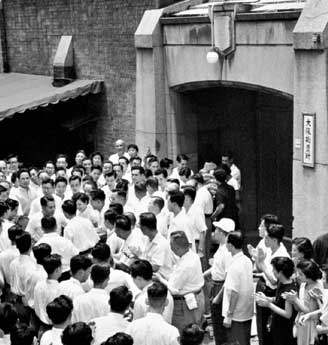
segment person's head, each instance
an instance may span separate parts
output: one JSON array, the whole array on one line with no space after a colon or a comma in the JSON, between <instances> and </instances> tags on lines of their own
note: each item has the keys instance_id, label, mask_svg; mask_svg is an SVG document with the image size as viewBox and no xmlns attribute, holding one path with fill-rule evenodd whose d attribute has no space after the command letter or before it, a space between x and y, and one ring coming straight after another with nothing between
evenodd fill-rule
<instances>
[{"instance_id":1,"label":"person's head","mask_svg":"<svg viewBox=\"0 0 328 345\"><path fill-rule=\"evenodd\" d=\"M147 192L146 183L145 181L139 181L135 183L134 187L135 195L138 198L136 199L141 199L146 196Z\"/></svg>"},{"instance_id":2,"label":"person's head","mask_svg":"<svg viewBox=\"0 0 328 345\"><path fill-rule=\"evenodd\" d=\"M204 185L205 182L204 179L203 175L200 173L196 173L190 177L189 181L193 187L194 186L197 189Z\"/></svg>"},{"instance_id":3,"label":"person's head","mask_svg":"<svg viewBox=\"0 0 328 345\"><path fill-rule=\"evenodd\" d=\"M34 330L26 324L24 323L20 323L20 322L15 324L10 333L10 344L13 345L31 345L35 342L34 341L36 335Z\"/></svg>"},{"instance_id":4,"label":"person's head","mask_svg":"<svg viewBox=\"0 0 328 345\"><path fill-rule=\"evenodd\" d=\"M167 170L168 174L170 174L173 168L173 160L170 159L166 157L166 158L161 159L160 162L160 168Z\"/></svg>"},{"instance_id":5,"label":"person's head","mask_svg":"<svg viewBox=\"0 0 328 345\"><path fill-rule=\"evenodd\" d=\"M233 158L233 153L230 151L226 151L222 153L221 158L221 163L226 165L230 168L233 163L234 159Z\"/></svg>"},{"instance_id":6,"label":"person's head","mask_svg":"<svg viewBox=\"0 0 328 345\"><path fill-rule=\"evenodd\" d=\"M102 167L99 165L93 165L91 168L90 176L91 176L95 183L96 182L97 184L97 180L98 182L100 176L101 176L102 171Z\"/></svg>"},{"instance_id":7,"label":"person's head","mask_svg":"<svg viewBox=\"0 0 328 345\"><path fill-rule=\"evenodd\" d=\"M160 282L154 282L148 287L147 291L147 295L146 304L148 304L150 308L162 313L164 309L168 304L167 296L168 294L168 290L167 286Z\"/></svg>"},{"instance_id":8,"label":"person's head","mask_svg":"<svg viewBox=\"0 0 328 345\"><path fill-rule=\"evenodd\" d=\"M2 202L6 202L6 201L8 198L8 192L7 188L3 187L5 186L0 185L0 201Z\"/></svg>"},{"instance_id":9,"label":"person's head","mask_svg":"<svg viewBox=\"0 0 328 345\"><path fill-rule=\"evenodd\" d=\"M234 232L230 232L227 237L226 244L228 251L232 253L233 254L237 252L242 250L243 242L244 244L244 239L242 233L238 231L232 231Z\"/></svg>"},{"instance_id":10,"label":"person's head","mask_svg":"<svg viewBox=\"0 0 328 345\"><path fill-rule=\"evenodd\" d=\"M235 230L235 222L231 219L227 218L223 218L216 222L213 222L213 226L215 227L215 233L217 237L220 244L224 244L226 241L227 235Z\"/></svg>"},{"instance_id":11,"label":"person's head","mask_svg":"<svg viewBox=\"0 0 328 345\"><path fill-rule=\"evenodd\" d=\"M219 184L221 184L225 183L227 179L227 175L226 171L222 168L219 168L214 171L214 176L216 180Z\"/></svg>"},{"instance_id":12,"label":"person's head","mask_svg":"<svg viewBox=\"0 0 328 345\"><path fill-rule=\"evenodd\" d=\"M138 156L139 150L138 146L135 144L129 144L127 148L127 153L129 154L130 158L134 158Z\"/></svg>"},{"instance_id":13,"label":"person's head","mask_svg":"<svg viewBox=\"0 0 328 345\"><path fill-rule=\"evenodd\" d=\"M16 246L20 253L21 254L29 254L31 249L32 243L32 239L30 233L23 231L23 233L19 236L16 237Z\"/></svg>"},{"instance_id":14,"label":"person's head","mask_svg":"<svg viewBox=\"0 0 328 345\"><path fill-rule=\"evenodd\" d=\"M110 261L111 257L111 253L110 248L107 244L102 242L98 242L94 247L91 252L91 254L93 258L93 262L97 264L108 264Z\"/></svg>"},{"instance_id":15,"label":"person's head","mask_svg":"<svg viewBox=\"0 0 328 345\"><path fill-rule=\"evenodd\" d=\"M168 194L171 193L180 191L180 181L177 179L168 179L167 182L165 190Z\"/></svg>"},{"instance_id":16,"label":"person's head","mask_svg":"<svg viewBox=\"0 0 328 345\"><path fill-rule=\"evenodd\" d=\"M67 326L64 330L62 334L61 340L63 345L91 345L93 341L92 331L90 327L86 323L82 322L78 322Z\"/></svg>"},{"instance_id":17,"label":"person's head","mask_svg":"<svg viewBox=\"0 0 328 345\"><path fill-rule=\"evenodd\" d=\"M47 314L50 320L54 326L66 324L67 322L67 325L70 321L73 309L73 304L72 299L65 295L59 295L61 296L55 298L53 301L48 304L47 303L46 310Z\"/></svg>"},{"instance_id":18,"label":"person's head","mask_svg":"<svg viewBox=\"0 0 328 345\"><path fill-rule=\"evenodd\" d=\"M141 213L139 219L139 225L141 230L143 234L151 239L156 235L157 231L157 221L156 217L153 213L149 212L143 212L145 213Z\"/></svg>"},{"instance_id":19,"label":"person's head","mask_svg":"<svg viewBox=\"0 0 328 345\"><path fill-rule=\"evenodd\" d=\"M110 209L117 213L117 215L123 215L123 210L124 212L123 205L120 203L116 203L112 202L111 204L110 202L109 209Z\"/></svg>"},{"instance_id":20,"label":"person's head","mask_svg":"<svg viewBox=\"0 0 328 345\"><path fill-rule=\"evenodd\" d=\"M322 278L322 273L318 265L312 260L302 260L297 263L296 268L296 274L299 281L300 282L311 282L316 281Z\"/></svg>"},{"instance_id":21,"label":"person's head","mask_svg":"<svg viewBox=\"0 0 328 345\"><path fill-rule=\"evenodd\" d=\"M118 189L114 189L110 198L112 203L117 203L122 204L123 208L127 201L127 193L125 191Z\"/></svg>"},{"instance_id":22,"label":"person's head","mask_svg":"<svg viewBox=\"0 0 328 345\"><path fill-rule=\"evenodd\" d=\"M100 345L133 345L134 343L133 338L129 335L125 333L121 332L119 332L114 335L110 337L104 342Z\"/></svg>"},{"instance_id":23,"label":"person's head","mask_svg":"<svg viewBox=\"0 0 328 345\"><path fill-rule=\"evenodd\" d=\"M14 327L17 322L18 318L17 312L13 304L5 302L0 304L0 328L3 332L5 334L9 334Z\"/></svg>"},{"instance_id":24,"label":"person's head","mask_svg":"<svg viewBox=\"0 0 328 345\"><path fill-rule=\"evenodd\" d=\"M196 195L196 188L191 186L187 186L183 188L183 193L185 198L184 202L184 206L187 207L189 207L194 203Z\"/></svg>"},{"instance_id":25,"label":"person's head","mask_svg":"<svg viewBox=\"0 0 328 345\"><path fill-rule=\"evenodd\" d=\"M130 166L133 167L141 167L142 165L142 159L139 157L132 157L130 160Z\"/></svg>"},{"instance_id":26,"label":"person's head","mask_svg":"<svg viewBox=\"0 0 328 345\"><path fill-rule=\"evenodd\" d=\"M148 206L148 211L156 215L157 215L161 212L164 207L165 203L163 198L156 196L152 196L150 200Z\"/></svg>"},{"instance_id":27,"label":"person's head","mask_svg":"<svg viewBox=\"0 0 328 345\"><path fill-rule=\"evenodd\" d=\"M274 248L279 247L279 246L283 239L285 231L284 227L280 224L271 224L268 228L266 232L265 239L265 245L269 248L273 249Z\"/></svg>"},{"instance_id":28,"label":"person's head","mask_svg":"<svg viewBox=\"0 0 328 345\"><path fill-rule=\"evenodd\" d=\"M35 184L39 185L38 170L36 167L30 167L29 170L30 176L31 182L32 180Z\"/></svg>"},{"instance_id":29,"label":"person's head","mask_svg":"<svg viewBox=\"0 0 328 345\"><path fill-rule=\"evenodd\" d=\"M265 214L261 217L259 227L258 226L259 235L260 237L264 238L267 230L271 224L279 224L278 218L276 215L270 214Z\"/></svg>"},{"instance_id":30,"label":"person's head","mask_svg":"<svg viewBox=\"0 0 328 345\"><path fill-rule=\"evenodd\" d=\"M117 181L116 185L116 189L119 189L126 192L127 193L128 193L129 187L129 182L127 180L123 179L122 179L118 181Z\"/></svg>"},{"instance_id":31,"label":"person's head","mask_svg":"<svg viewBox=\"0 0 328 345\"><path fill-rule=\"evenodd\" d=\"M6 216L8 212L9 208L6 202L2 201L0 201L0 219L4 219Z\"/></svg>"},{"instance_id":32,"label":"person's head","mask_svg":"<svg viewBox=\"0 0 328 345\"><path fill-rule=\"evenodd\" d=\"M294 261L296 263L304 259L308 260L312 259L313 255L313 247L311 242L308 238L304 237L297 237L292 240L292 258Z\"/></svg>"},{"instance_id":33,"label":"person's head","mask_svg":"<svg viewBox=\"0 0 328 345\"><path fill-rule=\"evenodd\" d=\"M174 254L180 257L184 255L188 251L190 246L189 241L185 232L183 231L175 231L171 233L170 240L170 247Z\"/></svg>"},{"instance_id":34,"label":"person's head","mask_svg":"<svg viewBox=\"0 0 328 345\"><path fill-rule=\"evenodd\" d=\"M148 177L146 181L146 187L148 195L153 195L157 190L158 192L159 183L157 178L155 177Z\"/></svg>"},{"instance_id":35,"label":"person's head","mask_svg":"<svg viewBox=\"0 0 328 345\"><path fill-rule=\"evenodd\" d=\"M112 312L123 314L125 313L125 312L129 307L132 301L133 296L131 292L126 286L119 286L110 291L110 295L109 304Z\"/></svg>"},{"instance_id":36,"label":"person's head","mask_svg":"<svg viewBox=\"0 0 328 345\"><path fill-rule=\"evenodd\" d=\"M203 343L204 335L204 330L201 329L198 325L194 324L189 324L183 328L180 339L180 344L183 345L200 345Z\"/></svg>"},{"instance_id":37,"label":"person's head","mask_svg":"<svg viewBox=\"0 0 328 345\"><path fill-rule=\"evenodd\" d=\"M43 195L46 197L51 197L53 195L54 191L54 181L52 179L48 178L47 179L42 181L41 186Z\"/></svg>"},{"instance_id":38,"label":"person's head","mask_svg":"<svg viewBox=\"0 0 328 345\"><path fill-rule=\"evenodd\" d=\"M55 200L53 197L54 196L43 196L40 200L41 208L44 216L48 217L52 217L54 214L56 209L56 205Z\"/></svg>"},{"instance_id":39,"label":"person's head","mask_svg":"<svg viewBox=\"0 0 328 345\"><path fill-rule=\"evenodd\" d=\"M12 225L8 230L8 237L11 242L13 245L16 244L16 239L17 237L22 235L23 231L23 229L18 225Z\"/></svg>"},{"instance_id":40,"label":"person's head","mask_svg":"<svg viewBox=\"0 0 328 345\"><path fill-rule=\"evenodd\" d=\"M131 167L131 173L132 183L135 184L137 182L143 181L145 178L145 171L143 167L139 166L133 166L135 167Z\"/></svg>"},{"instance_id":41,"label":"person's head","mask_svg":"<svg viewBox=\"0 0 328 345\"><path fill-rule=\"evenodd\" d=\"M116 218L118 214L112 209L109 209L105 212L104 217L104 223L106 228L111 230L114 229Z\"/></svg>"},{"instance_id":42,"label":"person's head","mask_svg":"<svg viewBox=\"0 0 328 345\"><path fill-rule=\"evenodd\" d=\"M117 216L115 223L115 231L117 236L122 239L125 240L128 238L131 233L132 228L131 224L131 220L125 215L119 215L121 216Z\"/></svg>"},{"instance_id":43,"label":"person's head","mask_svg":"<svg viewBox=\"0 0 328 345\"><path fill-rule=\"evenodd\" d=\"M64 177L57 177L55 181L55 190L58 195L63 196L64 196L67 188L67 183L68 183L66 178Z\"/></svg>"},{"instance_id":44,"label":"person's head","mask_svg":"<svg viewBox=\"0 0 328 345\"><path fill-rule=\"evenodd\" d=\"M179 154L176 159L178 168L179 168L180 171L180 169L188 167L188 165L189 157L187 155L183 154Z\"/></svg>"},{"instance_id":45,"label":"person's head","mask_svg":"<svg viewBox=\"0 0 328 345\"><path fill-rule=\"evenodd\" d=\"M62 267L61 256L57 254L51 254L43 259L43 261L42 265L47 273L49 278L56 280L61 276L62 272Z\"/></svg>"},{"instance_id":46,"label":"person's head","mask_svg":"<svg viewBox=\"0 0 328 345\"><path fill-rule=\"evenodd\" d=\"M24 188L28 188L30 183L30 175L28 170L24 168L18 171L17 176L19 181L19 185Z\"/></svg>"},{"instance_id":47,"label":"person's head","mask_svg":"<svg viewBox=\"0 0 328 345\"><path fill-rule=\"evenodd\" d=\"M271 264L273 268L273 273L276 278L278 281L282 281L284 279L288 279L293 275L294 271L294 264L292 260L290 258L286 257L276 257L271 260Z\"/></svg>"},{"instance_id":48,"label":"person's head","mask_svg":"<svg viewBox=\"0 0 328 345\"><path fill-rule=\"evenodd\" d=\"M50 177L55 174L55 166L53 162L51 161L47 161L44 168L45 171L48 175Z\"/></svg>"},{"instance_id":49,"label":"person's head","mask_svg":"<svg viewBox=\"0 0 328 345\"><path fill-rule=\"evenodd\" d=\"M25 215L21 215L20 217L19 215L16 221L17 226L21 227L23 231L25 230L28 224L29 220L29 218Z\"/></svg>"},{"instance_id":50,"label":"person's head","mask_svg":"<svg viewBox=\"0 0 328 345\"><path fill-rule=\"evenodd\" d=\"M88 205L89 201L89 197L84 193L77 193L73 194L72 200L75 201L77 209L80 212L84 212L86 209Z\"/></svg>"},{"instance_id":51,"label":"person's head","mask_svg":"<svg viewBox=\"0 0 328 345\"><path fill-rule=\"evenodd\" d=\"M62 209L64 214L66 218L70 219L76 215L77 208L76 203L72 200L65 200L62 205Z\"/></svg>"},{"instance_id":52,"label":"person's head","mask_svg":"<svg viewBox=\"0 0 328 345\"><path fill-rule=\"evenodd\" d=\"M182 167L179 171L179 177L183 183L186 183L190 177L191 175L191 169L187 167L183 168Z\"/></svg>"},{"instance_id":53,"label":"person's head","mask_svg":"<svg viewBox=\"0 0 328 345\"><path fill-rule=\"evenodd\" d=\"M36 260L36 261L39 265L43 265L44 258L50 255L52 250L50 245L46 243L41 243L37 245L36 245L32 248L33 254Z\"/></svg>"},{"instance_id":54,"label":"person's head","mask_svg":"<svg viewBox=\"0 0 328 345\"><path fill-rule=\"evenodd\" d=\"M57 167L56 169L55 176L56 178L61 177L67 178L66 170L65 168L60 166L61 167Z\"/></svg>"},{"instance_id":55,"label":"person's head","mask_svg":"<svg viewBox=\"0 0 328 345\"><path fill-rule=\"evenodd\" d=\"M95 288L99 288L104 289L108 284L110 273L110 265L108 264L94 264L91 269L91 274L90 276Z\"/></svg>"},{"instance_id":56,"label":"person's head","mask_svg":"<svg viewBox=\"0 0 328 345\"><path fill-rule=\"evenodd\" d=\"M44 233L49 233L56 232L57 228L57 224L56 219L55 217L48 216L44 216L41 220L41 227Z\"/></svg>"},{"instance_id":57,"label":"person's head","mask_svg":"<svg viewBox=\"0 0 328 345\"><path fill-rule=\"evenodd\" d=\"M81 191L81 177L80 177L76 175L75 176L71 176L69 180L69 184L73 194L77 193Z\"/></svg>"},{"instance_id":58,"label":"person's head","mask_svg":"<svg viewBox=\"0 0 328 345\"><path fill-rule=\"evenodd\" d=\"M87 174L90 174L91 166L92 166L92 162L90 158L86 157L87 158L84 158L82 162L82 166L85 170L86 175Z\"/></svg>"},{"instance_id":59,"label":"person's head","mask_svg":"<svg viewBox=\"0 0 328 345\"><path fill-rule=\"evenodd\" d=\"M66 171L66 169L68 165L67 156L64 154L58 154L56 158L56 168L64 168Z\"/></svg>"},{"instance_id":60,"label":"person's head","mask_svg":"<svg viewBox=\"0 0 328 345\"><path fill-rule=\"evenodd\" d=\"M19 203L17 200L11 199L10 198L6 200L6 204L8 208L7 215L7 219L11 221L16 219L18 211Z\"/></svg>"},{"instance_id":61,"label":"person's head","mask_svg":"<svg viewBox=\"0 0 328 345\"><path fill-rule=\"evenodd\" d=\"M162 168L158 168L154 173L154 176L157 178L159 185L162 189L165 189L167 181L168 174L166 169Z\"/></svg>"},{"instance_id":62,"label":"person's head","mask_svg":"<svg viewBox=\"0 0 328 345\"><path fill-rule=\"evenodd\" d=\"M104 206L105 200L105 194L103 190L99 189L98 190L92 191L90 194L90 200L91 206L95 209L99 211L101 211Z\"/></svg>"},{"instance_id":63,"label":"person's head","mask_svg":"<svg viewBox=\"0 0 328 345\"><path fill-rule=\"evenodd\" d=\"M135 260L130 266L130 272L134 282L137 287L141 290L146 286L147 286L152 279L153 273L152 265L146 260Z\"/></svg>"},{"instance_id":64,"label":"person's head","mask_svg":"<svg viewBox=\"0 0 328 345\"><path fill-rule=\"evenodd\" d=\"M91 157L92 163L92 165L95 166L99 166L101 167L103 163L104 157L103 159L103 155L98 151L96 151L92 153L90 159Z\"/></svg>"},{"instance_id":65,"label":"person's head","mask_svg":"<svg viewBox=\"0 0 328 345\"><path fill-rule=\"evenodd\" d=\"M131 229L134 229L136 225L136 218L133 212L125 212L124 215L128 217L130 219L131 225Z\"/></svg>"},{"instance_id":66,"label":"person's head","mask_svg":"<svg viewBox=\"0 0 328 345\"><path fill-rule=\"evenodd\" d=\"M87 281L88 277L89 279L92 263L92 261L88 256L84 255L76 255L71 258L70 263L70 270L73 277L82 283Z\"/></svg>"},{"instance_id":67,"label":"person's head","mask_svg":"<svg viewBox=\"0 0 328 345\"><path fill-rule=\"evenodd\" d=\"M149 168L152 172L153 176L155 174L156 170L160 169L159 168L159 163L157 157L153 157L149 160L148 164L149 162Z\"/></svg>"},{"instance_id":68,"label":"person's head","mask_svg":"<svg viewBox=\"0 0 328 345\"><path fill-rule=\"evenodd\" d=\"M5 175L7 175L8 171L8 169L7 162L4 160L0 160L0 171Z\"/></svg>"},{"instance_id":69,"label":"person's head","mask_svg":"<svg viewBox=\"0 0 328 345\"><path fill-rule=\"evenodd\" d=\"M113 171L109 171L111 172L106 172L104 176L106 181L107 186L108 186L111 191L115 188L116 183L116 179L117 177L115 172Z\"/></svg>"},{"instance_id":70,"label":"person's head","mask_svg":"<svg viewBox=\"0 0 328 345\"><path fill-rule=\"evenodd\" d=\"M8 164L10 172L17 172L19 168L19 163L18 156L15 154L10 154L7 159Z\"/></svg>"},{"instance_id":71,"label":"person's head","mask_svg":"<svg viewBox=\"0 0 328 345\"><path fill-rule=\"evenodd\" d=\"M123 156L119 158L119 164L122 166L123 170L123 174L125 174L128 168L129 162L129 160L124 156Z\"/></svg>"},{"instance_id":72,"label":"person's head","mask_svg":"<svg viewBox=\"0 0 328 345\"><path fill-rule=\"evenodd\" d=\"M102 169L103 174L105 175L105 174L113 171L113 163L111 161L107 160L108 161L104 161Z\"/></svg>"},{"instance_id":73,"label":"person's head","mask_svg":"<svg viewBox=\"0 0 328 345\"><path fill-rule=\"evenodd\" d=\"M124 154L126 146L125 142L121 139L119 139L115 142L115 146L116 154L117 152L119 156L122 156Z\"/></svg>"},{"instance_id":74,"label":"person's head","mask_svg":"<svg viewBox=\"0 0 328 345\"><path fill-rule=\"evenodd\" d=\"M123 173L123 166L120 164L113 164L113 171L115 172L116 176L116 180L118 181L122 179L124 171Z\"/></svg>"},{"instance_id":75,"label":"person's head","mask_svg":"<svg viewBox=\"0 0 328 345\"><path fill-rule=\"evenodd\" d=\"M84 193L88 195L90 198L91 192L97 190L97 185L90 176L85 176L83 180L82 188Z\"/></svg>"},{"instance_id":76,"label":"person's head","mask_svg":"<svg viewBox=\"0 0 328 345\"><path fill-rule=\"evenodd\" d=\"M168 196L168 200L167 205L169 211L174 213L178 213L180 211L184 204L185 197L182 191L176 191L174 192L170 192Z\"/></svg>"},{"instance_id":77,"label":"person's head","mask_svg":"<svg viewBox=\"0 0 328 345\"><path fill-rule=\"evenodd\" d=\"M80 150L76 153L75 158L75 164L78 166L82 165L83 161L83 160L86 156L85 152L84 150Z\"/></svg>"}]
</instances>

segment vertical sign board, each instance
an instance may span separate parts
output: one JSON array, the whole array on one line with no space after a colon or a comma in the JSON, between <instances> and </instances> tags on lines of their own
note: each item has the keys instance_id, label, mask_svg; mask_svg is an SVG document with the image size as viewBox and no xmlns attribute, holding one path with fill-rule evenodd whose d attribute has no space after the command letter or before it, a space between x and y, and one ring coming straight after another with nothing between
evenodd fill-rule
<instances>
[{"instance_id":1,"label":"vertical sign board","mask_svg":"<svg viewBox=\"0 0 328 345\"><path fill-rule=\"evenodd\" d=\"M315 162L315 114L303 113L303 166L310 167L314 168Z\"/></svg>"}]
</instances>

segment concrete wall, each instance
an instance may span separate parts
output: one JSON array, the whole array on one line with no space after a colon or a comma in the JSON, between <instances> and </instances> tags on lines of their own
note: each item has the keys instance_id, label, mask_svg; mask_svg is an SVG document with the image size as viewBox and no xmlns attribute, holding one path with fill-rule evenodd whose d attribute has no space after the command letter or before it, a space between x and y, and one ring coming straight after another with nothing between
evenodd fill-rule
<instances>
[{"instance_id":1,"label":"concrete wall","mask_svg":"<svg viewBox=\"0 0 328 345\"><path fill-rule=\"evenodd\" d=\"M136 56L134 46L134 33L145 10L156 5L154 0L128 0L124 1L116 0L37 0L33 1L21 0L4 0L3 4L6 23L7 40L10 71L25 73L51 75L53 58L61 35L73 35L74 54L77 78L105 79L106 95L106 106L98 124L97 139L97 148L108 154L112 149L113 140L121 137L129 142L134 142L135 124L135 108Z\"/></svg>"}]
</instances>

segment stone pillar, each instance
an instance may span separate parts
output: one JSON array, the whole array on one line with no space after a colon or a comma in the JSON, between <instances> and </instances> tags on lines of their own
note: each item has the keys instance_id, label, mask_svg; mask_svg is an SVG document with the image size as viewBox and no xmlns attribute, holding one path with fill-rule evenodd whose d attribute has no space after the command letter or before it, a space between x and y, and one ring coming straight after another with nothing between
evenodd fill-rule
<instances>
[{"instance_id":1,"label":"stone pillar","mask_svg":"<svg viewBox=\"0 0 328 345\"><path fill-rule=\"evenodd\" d=\"M294 88L294 145L293 168L293 194L294 236L306 236L312 239L328 231L328 128L327 111L328 99L327 95L328 85L328 58L327 54L328 42L328 2L324 0L308 0L306 5L295 27L293 36L295 53ZM305 167L302 160L303 144L303 113L316 113L315 162L314 168Z\"/></svg>"},{"instance_id":2,"label":"stone pillar","mask_svg":"<svg viewBox=\"0 0 328 345\"><path fill-rule=\"evenodd\" d=\"M0 73L8 72L9 70L7 52L6 33L5 21L4 12L3 8L2 1L0 0Z\"/></svg>"}]
</instances>

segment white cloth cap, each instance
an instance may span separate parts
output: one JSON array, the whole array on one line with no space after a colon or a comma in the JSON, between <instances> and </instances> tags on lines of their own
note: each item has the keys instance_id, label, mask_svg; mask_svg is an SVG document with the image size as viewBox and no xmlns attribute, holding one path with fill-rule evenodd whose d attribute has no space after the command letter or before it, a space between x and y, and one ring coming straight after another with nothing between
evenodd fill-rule
<instances>
[{"instance_id":1,"label":"white cloth cap","mask_svg":"<svg viewBox=\"0 0 328 345\"><path fill-rule=\"evenodd\" d=\"M235 223L232 219L228 218L223 218L217 222L213 222L214 227L221 229L223 231L227 232L227 233L231 232L235 230Z\"/></svg>"}]
</instances>

